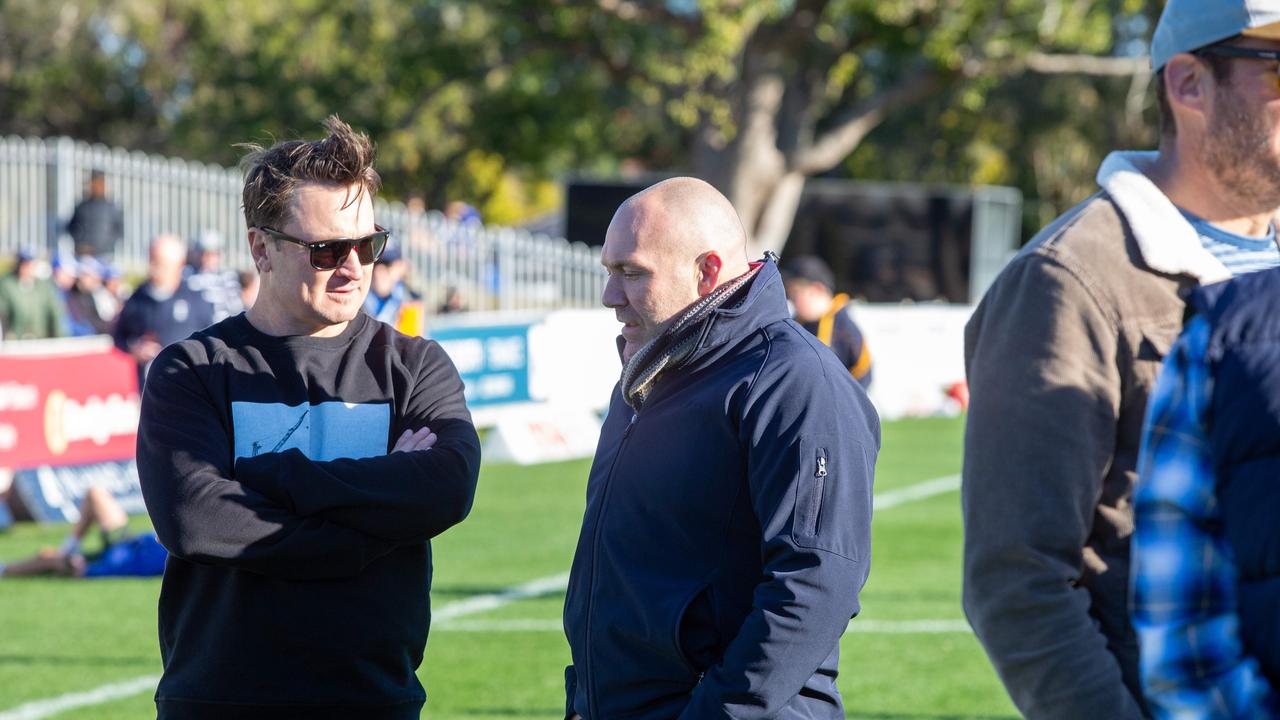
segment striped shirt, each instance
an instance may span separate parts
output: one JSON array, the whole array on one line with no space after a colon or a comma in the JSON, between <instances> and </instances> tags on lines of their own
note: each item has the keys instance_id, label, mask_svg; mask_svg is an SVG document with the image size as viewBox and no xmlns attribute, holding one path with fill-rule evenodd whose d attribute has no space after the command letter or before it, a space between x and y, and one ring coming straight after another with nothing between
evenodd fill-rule
<instances>
[{"instance_id":1,"label":"striped shirt","mask_svg":"<svg viewBox=\"0 0 1280 720\"><path fill-rule=\"evenodd\" d=\"M1257 238L1240 235L1226 231L1191 213L1181 210L1182 214L1197 232L1204 247L1220 261L1234 275L1238 275L1274 267L1280 264L1280 249L1277 245L1274 225L1268 228L1267 236Z\"/></svg>"},{"instance_id":2,"label":"striped shirt","mask_svg":"<svg viewBox=\"0 0 1280 720\"><path fill-rule=\"evenodd\" d=\"M1214 462L1208 442L1208 408L1212 393L1212 378L1207 356L1210 327L1207 320L1199 316L1189 323L1170 352L1149 401L1134 501L1136 525L1132 545L1133 622L1140 639L1140 671L1151 711L1158 718L1280 718L1280 703L1255 661L1244 654L1236 608L1236 574L1231 552L1223 532L1215 490ZM1184 211L1206 248L1235 275L1280 266L1273 226L1267 238L1249 238L1226 232Z\"/></svg>"}]
</instances>

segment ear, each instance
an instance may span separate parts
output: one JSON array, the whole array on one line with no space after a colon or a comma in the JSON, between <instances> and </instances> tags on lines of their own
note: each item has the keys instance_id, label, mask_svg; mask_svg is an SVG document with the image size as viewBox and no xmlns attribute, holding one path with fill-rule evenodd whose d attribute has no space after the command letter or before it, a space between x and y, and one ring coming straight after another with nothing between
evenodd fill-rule
<instances>
[{"instance_id":1,"label":"ear","mask_svg":"<svg viewBox=\"0 0 1280 720\"><path fill-rule=\"evenodd\" d=\"M712 251L701 256L698 261L698 296L703 297L712 292L720 283L720 276L723 265L723 261L716 252Z\"/></svg>"},{"instance_id":2,"label":"ear","mask_svg":"<svg viewBox=\"0 0 1280 720\"><path fill-rule=\"evenodd\" d=\"M255 266L261 275L271 271L271 259L267 249L267 245L271 238L265 233L255 229L248 230L248 239L250 251Z\"/></svg>"},{"instance_id":3,"label":"ear","mask_svg":"<svg viewBox=\"0 0 1280 720\"><path fill-rule=\"evenodd\" d=\"M1166 91L1171 108L1174 113L1180 131L1188 122L1199 118L1199 124L1203 125L1212 107L1212 100L1216 83L1211 70L1202 60L1188 53L1179 53L1170 58L1163 69Z\"/></svg>"}]
</instances>

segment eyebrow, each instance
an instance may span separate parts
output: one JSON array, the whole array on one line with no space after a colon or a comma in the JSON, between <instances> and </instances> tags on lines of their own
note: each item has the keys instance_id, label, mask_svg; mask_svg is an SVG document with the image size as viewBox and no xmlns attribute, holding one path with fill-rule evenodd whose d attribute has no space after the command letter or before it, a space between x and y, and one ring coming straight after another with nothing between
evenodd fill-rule
<instances>
[{"instance_id":1,"label":"eyebrow","mask_svg":"<svg viewBox=\"0 0 1280 720\"><path fill-rule=\"evenodd\" d=\"M612 262L605 262L602 258L601 265L608 270L626 270L630 269L644 271L646 268L642 265L638 264L629 258L624 259Z\"/></svg>"}]
</instances>

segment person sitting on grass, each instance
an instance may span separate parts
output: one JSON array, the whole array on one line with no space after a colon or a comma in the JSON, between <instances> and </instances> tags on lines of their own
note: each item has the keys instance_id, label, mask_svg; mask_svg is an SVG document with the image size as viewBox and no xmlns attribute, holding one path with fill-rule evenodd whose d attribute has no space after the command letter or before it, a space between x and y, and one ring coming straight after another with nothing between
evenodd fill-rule
<instances>
[{"instance_id":1,"label":"person sitting on grass","mask_svg":"<svg viewBox=\"0 0 1280 720\"><path fill-rule=\"evenodd\" d=\"M36 576L45 575L80 577L161 576L168 554L152 532L128 533L128 516L117 500L102 487L89 487L81 503L80 518L60 548L45 548L33 557L5 565L0 562L0 577ZM80 543L95 526L99 527L103 548L97 553L87 555L81 552Z\"/></svg>"}]
</instances>

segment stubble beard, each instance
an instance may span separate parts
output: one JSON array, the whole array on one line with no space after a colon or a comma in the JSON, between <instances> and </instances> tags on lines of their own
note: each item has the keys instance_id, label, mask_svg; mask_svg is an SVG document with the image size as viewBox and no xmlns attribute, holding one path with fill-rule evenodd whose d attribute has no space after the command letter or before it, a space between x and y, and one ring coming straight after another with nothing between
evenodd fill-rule
<instances>
[{"instance_id":1,"label":"stubble beard","mask_svg":"<svg viewBox=\"0 0 1280 720\"><path fill-rule=\"evenodd\" d=\"M1280 205L1280 160L1272 141L1273 132L1260 108L1251 107L1229 90L1220 88L1215 99L1215 131L1206 139L1206 164L1219 183L1244 205L1258 212L1275 211Z\"/></svg>"}]
</instances>

